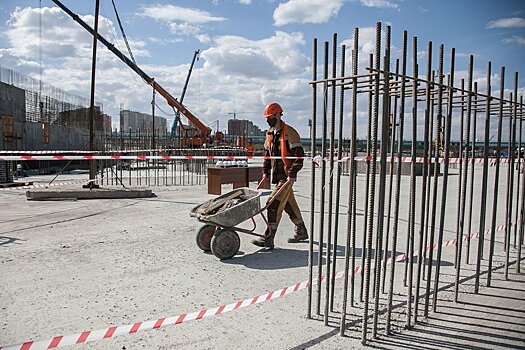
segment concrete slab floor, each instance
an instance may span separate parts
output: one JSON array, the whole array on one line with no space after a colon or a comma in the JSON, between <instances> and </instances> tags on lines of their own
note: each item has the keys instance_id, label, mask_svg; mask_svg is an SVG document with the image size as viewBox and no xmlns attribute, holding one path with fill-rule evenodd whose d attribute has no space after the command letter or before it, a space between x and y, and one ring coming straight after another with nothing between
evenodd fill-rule
<instances>
[{"instance_id":1,"label":"concrete slab floor","mask_svg":"<svg viewBox=\"0 0 525 350\"><path fill-rule=\"evenodd\" d=\"M200 251L195 244L195 234L202 224L189 216L191 208L213 197L207 194L205 185L189 187L151 187L157 198L50 202L27 201L23 191L0 191L0 316L0 347L40 339L173 316L208 309L259 295L308 280L307 243L290 244L285 240L293 234L293 226L285 214L276 239L276 249L268 253L248 243L251 237L241 233L241 251L232 260L220 261L211 254ZM378 338L369 342L370 347L385 349L516 349L525 347L525 274L515 274L515 266L511 265L508 281L503 280L503 236L498 234L492 288L485 287L486 274L482 274L480 294L473 294L474 254L477 250L477 240L472 241L470 264L462 264L460 303L453 303L454 249L444 248L437 311L422 319L423 298L420 302L420 324L409 330L404 329L407 297L403 283L404 263L396 264L392 336L384 337L386 293L381 295ZM359 300L348 311L346 337L339 336L338 322L341 314L342 282L337 280L334 307L326 327L316 311L316 287L314 287L314 319L306 319L307 291L303 290L281 298L233 311L226 314L152 331L142 332L84 344L76 347L87 349L277 349L345 349L360 348L363 305ZM336 250L338 272L343 269L347 219L347 177L341 177L340 230ZM444 239L455 238L458 171L449 180ZM299 182L293 187L308 227L310 219L310 170L308 166L299 173ZM397 254L405 250L409 177L402 177L400 232ZM358 175L357 265L360 264L365 177ZM504 225L504 203L506 190L503 180L498 197L499 209L497 224ZM479 224L479 190L474 193L472 231L477 231ZM316 212L319 213L320 173L317 169ZM314 232L314 248L318 249L318 232ZM358 276L355 286L357 298L361 282ZM264 226L259 218L257 232L262 233ZM486 271L487 260L483 260L481 272ZM223 193L231 189L231 185L223 185ZM321 310L324 314L324 284ZM511 250L511 261L515 261L515 251ZM487 203L493 204L491 191ZM372 324L369 320L369 338Z\"/></svg>"}]
</instances>

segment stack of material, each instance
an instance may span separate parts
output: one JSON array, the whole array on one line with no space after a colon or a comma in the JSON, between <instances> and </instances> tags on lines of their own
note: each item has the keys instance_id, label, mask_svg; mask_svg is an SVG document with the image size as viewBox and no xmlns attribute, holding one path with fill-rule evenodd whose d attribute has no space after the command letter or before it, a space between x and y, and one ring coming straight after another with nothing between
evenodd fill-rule
<instances>
[{"instance_id":1,"label":"stack of material","mask_svg":"<svg viewBox=\"0 0 525 350\"><path fill-rule=\"evenodd\" d=\"M9 172L9 167L7 161L0 161L0 183L12 183L13 181L13 177L10 171Z\"/></svg>"}]
</instances>

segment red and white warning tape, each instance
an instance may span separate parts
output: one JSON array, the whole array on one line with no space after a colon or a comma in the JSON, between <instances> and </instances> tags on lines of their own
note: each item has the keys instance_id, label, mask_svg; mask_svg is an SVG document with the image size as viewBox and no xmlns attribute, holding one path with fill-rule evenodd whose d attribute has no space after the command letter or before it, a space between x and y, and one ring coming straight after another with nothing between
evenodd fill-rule
<instances>
[{"instance_id":1,"label":"red and white warning tape","mask_svg":"<svg viewBox=\"0 0 525 350\"><path fill-rule=\"evenodd\" d=\"M195 159L210 160L241 160L252 159L256 160L277 159L281 159L281 156L237 156L205 155L202 156L194 155L104 155L62 155L30 155L8 156L0 155L0 160L9 161L34 161L38 160L47 161L72 160L165 160L191 160ZM287 157L287 159L310 159L314 162L331 161L332 158L317 156L312 158L306 157ZM468 163L474 164L484 164L484 158L469 158ZM465 158L450 158L448 163L453 164L465 163ZM353 159L356 161L369 161L373 158L369 156L360 156ZM352 157L342 157L341 159L333 158L335 162L348 162L352 160ZM412 163L412 157L402 157L400 162L407 163ZM423 163L425 158L416 156L415 163ZM399 157L387 157L387 162L394 161L398 161ZM499 163L509 163L509 158L501 158ZM497 161L493 158L489 158L489 163L494 163ZM435 158L429 158L429 163L435 163ZM440 163L445 163L445 159L441 158L437 161ZM377 161L381 160L378 156Z\"/></svg>"},{"instance_id":2,"label":"red and white warning tape","mask_svg":"<svg viewBox=\"0 0 525 350\"><path fill-rule=\"evenodd\" d=\"M184 152L189 150L186 148L164 148L160 149L127 149L116 151L101 151L93 150L95 151L83 150L0 150L0 154L79 154L110 153L124 153L147 152L157 152L177 151ZM235 149L229 148L213 148L213 152L221 151L225 151L229 152L236 151L242 151L242 148ZM204 153L208 151L205 149L200 149Z\"/></svg>"},{"instance_id":3,"label":"red and white warning tape","mask_svg":"<svg viewBox=\"0 0 525 350\"><path fill-rule=\"evenodd\" d=\"M205 309L190 313L185 313L175 316L118 326L114 326L98 330L86 331L65 336L58 336L48 339L36 341L29 341L19 344L3 347L0 346L0 350L32 350L49 349L117 337L121 335L130 334L177 325L181 323L216 316L249 306L276 299L299 291L305 289L308 285L308 281L300 282L288 287L266 293L255 297L242 300L210 309ZM387 264L392 262L392 258L395 262L403 261L407 258L406 254L401 254L387 260ZM442 247L451 247L456 245L456 239L444 241ZM465 235L463 240L467 241L474 238L479 238L479 232ZM344 277L344 271L336 273L335 278L338 279ZM357 274L364 268L358 265L352 273ZM496 227L496 231L505 231L506 225ZM437 249L437 243L432 248L429 246L425 247L427 251ZM489 235L491 230L488 229L484 232ZM323 281L327 278L323 275L322 279Z\"/></svg>"},{"instance_id":4,"label":"red and white warning tape","mask_svg":"<svg viewBox=\"0 0 525 350\"><path fill-rule=\"evenodd\" d=\"M4 187L0 188L0 191L10 191L23 190L37 188L44 188L61 186L75 184L83 183L87 183L89 181L85 180L78 180L80 181L61 182L46 184L37 184L20 186Z\"/></svg>"},{"instance_id":5,"label":"red and white warning tape","mask_svg":"<svg viewBox=\"0 0 525 350\"><path fill-rule=\"evenodd\" d=\"M77 150L34 150L30 151L26 150L0 150L0 154L73 154L98 153L99 151Z\"/></svg>"}]
</instances>

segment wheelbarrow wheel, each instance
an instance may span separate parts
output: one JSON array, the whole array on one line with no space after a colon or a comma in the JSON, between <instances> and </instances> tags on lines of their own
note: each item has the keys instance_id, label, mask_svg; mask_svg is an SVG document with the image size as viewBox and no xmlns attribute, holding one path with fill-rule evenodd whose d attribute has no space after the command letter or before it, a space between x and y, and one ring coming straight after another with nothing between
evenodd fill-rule
<instances>
[{"instance_id":1,"label":"wheelbarrow wheel","mask_svg":"<svg viewBox=\"0 0 525 350\"><path fill-rule=\"evenodd\" d=\"M226 228L216 231L211 240L211 250L214 255L218 258L222 260L229 259L233 257L239 251L240 245L240 240L239 236L235 230Z\"/></svg>"},{"instance_id":2,"label":"wheelbarrow wheel","mask_svg":"<svg viewBox=\"0 0 525 350\"><path fill-rule=\"evenodd\" d=\"M196 236L196 242L198 247L205 252L209 252L211 250L210 246L211 244L211 240L217 228L215 225L207 224L200 228Z\"/></svg>"}]
</instances>

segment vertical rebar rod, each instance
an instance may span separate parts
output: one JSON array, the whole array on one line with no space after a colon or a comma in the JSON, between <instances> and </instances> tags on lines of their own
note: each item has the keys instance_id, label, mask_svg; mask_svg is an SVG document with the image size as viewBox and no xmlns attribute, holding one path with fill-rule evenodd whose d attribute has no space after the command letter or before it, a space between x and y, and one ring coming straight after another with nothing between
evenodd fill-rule
<instances>
[{"instance_id":1,"label":"vertical rebar rod","mask_svg":"<svg viewBox=\"0 0 525 350\"><path fill-rule=\"evenodd\" d=\"M342 164L341 162L343 149L343 135L344 101L344 88L342 85L340 89L339 111L338 147L337 158L336 196L334 224L334 256L332 262L332 269L330 303L330 311L334 313L334 309L335 279L336 271L337 255L339 224L339 212L341 188ZM345 65L346 53L345 55L346 46L342 45L340 76L345 77Z\"/></svg>"},{"instance_id":2,"label":"vertical rebar rod","mask_svg":"<svg viewBox=\"0 0 525 350\"><path fill-rule=\"evenodd\" d=\"M390 74L390 60L391 38L391 27L387 25L385 35L386 37L384 63L384 76L382 108L381 133L380 156L380 163L379 186L378 198L379 202L378 206L377 233L377 239L375 259L375 279L374 292L375 296L372 337L377 339L377 334L379 311L380 292L381 262L382 254L385 204L386 180L388 145L389 122L390 82L389 84Z\"/></svg>"},{"instance_id":3,"label":"vertical rebar rod","mask_svg":"<svg viewBox=\"0 0 525 350\"><path fill-rule=\"evenodd\" d=\"M482 181L480 213L479 234L477 257L476 261L475 286L474 292L477 294L479 291L479 282L482 254L483 256L483 247L485 235L486 202L487 200L487 187L488 165L488 154L490 131L490 121L491 89L491 63L489 60L487 68L487 83L485 123L484 144L484 157Z\"/></svg>"},{"instance_id":4,"label":"vertical rebar rod","mask_svg":"<svg viewBox=\"0 0 525 350\"><path fill-rule=\"evenodd\" d=\"M381 42L381 24L379 21L376 26L376 41L374 61L375 73L375 79L373 87L374 91L373 106L372 148L371 173L372 180L370 184L370 193L368 205L368 219L369 219L367 235L367 241L365 273L364 299L362 335L362 344L366 345L367 338L369 305L370 287L371 259L372 239L373 239L374 219L375 183L375 179L377 162L378 121L379 111L379 98L380 76L380 64Z\"/></svg>"},{"instance_id":5,"label":"vertical rebar rod","mask_svg":"<svg viewBox=\"0 0 525 350\"><path fill-rule=\"evenodd\" d=\"M308 269L309 273L308 278L308 295L307 318L312 318L312 293L313 271L313 248L315 224L314 225L315 217L315 189L316 177L315 164L311 163L311 179L310 212L310 232L308 256ZM316 134L317 112L317 83L312 83L312 112L311 145L311 158L313 159L316 154ZM312 47L312 81L317 81L317 38L314 37ZM318 264L321 263L319 259Z\"/></svg>"},{"instance_id":6,"label":"vertical rebar rod","mask_svg":"<svg viewBox=\"0 0 525 350\"><path fill-rule=\"evenodd\" d=\"M505 280L508 280L508 270L510 254L510 231L513 225L512 218L512 212L514 184L514 155L516 131L517 107L518 83L518 72L515 72L514 93L514 100L512 101L513 105L511 115L512 126L511 127L511 137L509 140L509 171L510 175L509 188L509 209L506 214L507 214L508 222L506 232L507 239L506 243L506 252L505 261L504 276Z\"/></svg>"},{"instance_id":7,"label":"vertical rebar rod","mask_svg":"<svg viewBox=\"0 0 525 350\"><path fill-rule=\"evenodd\" d=\"M393 232L392 235L392 262L390 265L390 272L388 296L388 302L385 333L386 335L390 334L393 294L395 275L395 256L397 249L398 223L399 223L399 204L401 181L401 166L403 146L404 121L405 101L406 83L407 31L403 31L401 67L401 81L400 94L399 113L398 150L396 168L396 184L394 204Z\"/></svg>"},{"instance_id":8,"label":"vertical rebar rod","mask_svg":"<svg viewBox=\"0 0 525 350\"><path fill-rule=\"evenodd\" d=\"M438 93L436 129L436 146L434 162L434 171L433 192L431 221L430 234L430 241L429 258L427 270L426 292L425 296L424 313L425 318L428 318L428 311L430 294L433 260L433 253L435 229L436 214L438 187L439 165L439 150L441 147L442 107L443 83L443 53L444 47L441 43L439 52L438 83Z\"/></svg>"},{"instance_id":9,"label":"vertical rebar rod","mask_svg":"<svg viewBox=\"0 0 525 350\"><path fill-rule=\"evenodd\" d=\"M475 180L475 167L477 136L477 125L478 103L478 86L477 82L474 82L474 103L475 107L473 112L472 129L472 142L471 151L472 163L470 177L469 200L467 235L468 235L466 250L466 263L469 264L470 262L470 249L472 237L472 225L473 199Z\"/></svg>"},{"instance_id":10,"label":"vertical rebar rod","mask_svg":"<svg viewBox=\"0 0 525 350\"><path fill-rule=\"evenodd\" d=\"M427 265L427 254L429 249L427 244L429 239L429 231L430 227L429 222L430 220L428 219L430 214L431 202L430 197L434 194L431 193L433 181L427 181L427 187L428 199L426 205L425 212L425 216L427 220L425 227L425 231L423 255L423 270L424 271ZM429 131L429 162L436 151L436 147L432 141L434 137L434 98L431 94L430 113L430 123L428 133ZM435 81L435 72L433 69L431 84L433 88ZM423 271L422 280L426 280L426 275ZM428 176L430 177L433 171L429 169ZM433 164L434 168L435 167L440 165Z\"/></svg>"},{"instance_id":11,"label":"vertical rebar rod","mask_svg":"<svg viewBox=\"0 0 525 350\"><path fill-rule=\"evenodd\" d=\"M521 199L520 216L517 224L519 224L518 239L517 253L516 266L516 273L521 273L521 257L523 240L524 226L525 197L525 172L521 178L522 183L521 188ZM525 164L522 163L523 159L523 156L521 152L521 140L523 129L522 130L523 124L522 125L523 117L523 94L520 98L520 125L519 129L520 135L520 145L519 156L520 168L519 172L523 172L525 168Z\"/></svg>"},{"instance_id":12,"label":"vertical rebar rod","mask_svg":"<svg viewBox=\"0 0 525 350\"><path fill-rule=\"evenodd\" d=\"M446 211L446 204L448 185L450 150L451 124L453 112L454 83L455 65L455 48L451 48L450 65L450 78L448 90L448 103L446 119L445 134L445 147L443 179L441 201L440 220L437 246L436 263L436 272L434 284L433 306L433 310L435 313L437 306L437 299L439 288L439 282L441 263L443 240Z\"/></svg>"},{"instance_id":13,"label":"vertical rebar rod","mask_svg":"<svg viewBox=\"0 0 525 350\"><path fill-rule=\"evenodd\" d=\"M516 247L517 233L519 221L518 220L519 212L520 194L519 196L520 190L520 182L522 166L522 154L521 150L522 144L522 123L523 119L520 114L519 123L519 132L517 153L516 170L517 170L516 187L516 201L515 206L516 204L515 212L516 224L514 225L513 240L513 245L515 249ZM515 265L518 266L519 262Z\"/></svg>"},{"instance_id":14,"label":"vertical rebar rod","mask_svg":"<svg viewBox=\"0 0 525 350\"><path fill-rule=\"evenodd\" d=\"M406 260L409 260L408 273L407 309L406 318L406 327L410 329L411 325L412 310L413 274L414 247L415 231L416 183L416 167L417 145L417 110L418 88L418 74L417 51L417 37L413 37L412 59L413 63L413 85L412 122L412 134L411 165L410 192L409 225L409 237L407 237L409 241L409 248L407 252L408 256Z\"/></svg>"},{"instance_id":15,"label":"vertical rebar rod","mask_svg":"<svg viewBox=\"0 0 525 350\"><path fill-rule=\"evenodd\" d=\"M351 291L350 295L351 305L353 305L354 296L355 256L355 229L354 231L356 217L353 215L355 204L356 206L354 193L356 189L355 184L355 167L356 143L355 139L357 134L357 77L356 79L358 64L358 53L359 29L355 27L354 34L352 56L352 73L354 76L352 83L352 98L351 127L349 181L348 205L347 218L347 236L345 248L345 263L343 287L343 300L341 314L340 335L344 337L348 294L348 283L349 273L351 273L351 285L350 284ZM351 272L350 271L350 253L352 258ZM343 45L343 56L344 58L345 47ZM344 64L341 71L344 72Z\"/></svg>"},{"instance_id":16,"label":"vertical rebar rod","mask_svg":"<svg viewBox=\"0 0 525 350\"><path fill-rule=\"evenodd\" d=\"M432 44L429 40L427 50L427 73L426 94L425 101L426 103L424 119L424 141L422 174L421 195L421 201L419 235L419 240L417 260L416 282L414 306L414 323L417 323L418 316L421 276L423 261L424 235L426 224L426 220L425 209L427 201L427 184L429 168L428 164L429 156L429 137L430 109L432 108L431 93L432 87L431 83L432 73Z\"/></svg>"},{"instance_id":17,"label":"vertical rebar rod","mask_svg":"<svg viewBox=\"0 0 525 350\"><path fill-rule=\"evenodd\" d=\"M461 98L460 124L460 130L459 153L458 158L459 156L458 189L457 209L456 236L456 242L455 247L456 247L454 267L455 269L458 263L457 258L458 254L457 253L458 242L460 238L459 235L460 229L459 227L461 223L460 219L461 211L461 204L462 194L461 187L462 189L462 184L463 152L463 147L464 125L464 114L465 110L464 106L465 100L465 96L464 92L465 88L465 80L461 78L461 89L462 93Z\"/></svg>"},{"instance_id":18,"label":"vertical rebar rod","mask_svg":"<svg viewBox=\"0 0 525 350\"><path fill-rule=\"evenodd\" d=\"M462 258L462 250L464 238L464 226L466 194L469 159L469 155L468 148L470 140L470 127L471 123L472 101L473 68L473 55L469 55L469 59L467 85L467 93L468 95L467 99L466 122L465 131L466 129L465 142L465 150L466 148L465 156L462 179L461 200L460 208L461 208L459 231L456 236L459 237L457 242L456 257L457 265L456 265L455 288L454 302L458 302Z\"/></svg>"},{"instance_id":19,"label":"vertical rebar rod","mask_svg":"<svg viewBox=\"0 0 525 350\"><path fill-rule=\"evenodd\" d=\"M491 286L492 267L494 250L496 229L497 217L498 192L499 188L499 175L500 165L501 149L502 127L504 96L505 67L501 67L500 80L500 89L499 106L498 121L497 140L495 166L495 171L493 191L492 219L491 224L490 240L487 275L487 287Z\"/></svg>"},{"instance_id":20,"label":"vertical rebar rod","mask_svg":"<svg viewBox=\"0 0 525 350\"><path fill-rule=\"evenodd\" d=\"M321 297L322 289L321 285L322 279L323 253L324 235L324 220L325 198L326 193L325 189L326 179L326 164L325 160L326 154L327 120L328 86L327 87L328 71L328 47L329 43L325 41L324 44L324 73L323 77L325 81L323 84L323 109L322 132L321 158L322 156L321 167L320 206L319 223L319 246L318 273L317 296L317 315L320 315L321 303Z\"/></svg>"},{"instance_id":21,"label":"vertical rebar rod","mask_svg":"<svg viewBox=\"0 0 525 350\"><path fill-rule=\"evenodd\" d=\"M389 245L390 227L392 206L393 186L394 173L395 155L396 128L397 118L397 103L398 99L397 95L393 97L394 99L393 108L389 114L391 114L390 137L390 152L389 175L389 190L388 197L387 222L385 230L386 237L385 237L382 273L381 287L382 293L385 293L386 277L388 254L389 250L388 245ZM399 78L399 59L396 59L395 76L396 83ZM390 256L394 257L394 251Z\"/></svg>"},{"instance_id":22,"label":"vertical rebar rod","mask_svg":"<svg viewBox=\"0 0 525 350\"><path fill-rule=\"evenodd\" d=\"M357 86L357 78L354 78L353 83L353 94L355 94L352 99L352 147L353 145L352 154L352 159L350 164L352 173L350 177L351 186L352 202L353 204L351 213L352 217L351 238L352 251L351 268L351 305L354 306L355 290L356 249L357 207L357 164L355 158L357 154L357 105L358 101ZM359 50L358 46L359 32L356 27L354 45L353 68L354 76L358 75L358 68L359 64L358 55Z\"/></svg>"},{"instance_id":23,"label":"vertical rebar rod","mask_svg":"<svg viewBox=\"0 0 525 350\"><path fill-rule=\"evenodd\" d=\"M509 166L507 170L507 179L506 200L506 204L505 215L508 216L510 199L509 198L511 190L510 178L511 176L511 149L512 127L512 113L510 113L509 121L508 136L508 154L507 158ZM504 244L503 248L506 253L507 250L507 238L510 237L510 227L506 226L505 228L504 240ZM510 94L510 101L512 101L512 91ZM506 217L506 225L508 224L508 217Z\"/></svg>"},{"instance_id":24,"label":"vertical rebar rod","mask_svg":"<svg viewBox=\"0 0 525 350\"><path fill-rule=\"evenodd\" d=\"M367 150L366 173L365 198L364 205L364 222L362 242L361 261L361 277L360 300L361 302L365 301L363 299L365 280L366 250L368 226L368 216L369 218L368 208L370 193L370 182L371 178L370 174L371 166L372 146L371 142L372 126L372 120L371 120L373 105L373 90L372 85L374 77L371 73L369 83L370 89L368 101L368 112L367 135ZM369 58L369 62L370 74L374 66L374 58L373 54L370 54ZM371 180L375 182L375 178Z\"/></svg>"},{"instance_id":25,"label":"vertical rebar rod","mask_svg":"<svg viewBox=\"0 0 525 350\"><path fill-rule=\"evenodd\" d=\"M330 108L331 112L330 125L330 140L329 144L330 150L329 180L328 201L327 239L326 254L326 269L325 300L325 305L324 322L326 326L328 324L330 309L330 291L331 287L330 283L332 279L331 272L332 236L332 224L333 202L333 191L334 183L333 179L334 165L334 152L336 108L336 72L337 64L336 60L337 52L337 34L333 33L332 52L332 69L331 94L331 104ZM335 248L336 241L334 245Z\"/></svg>"}]
</instances>

